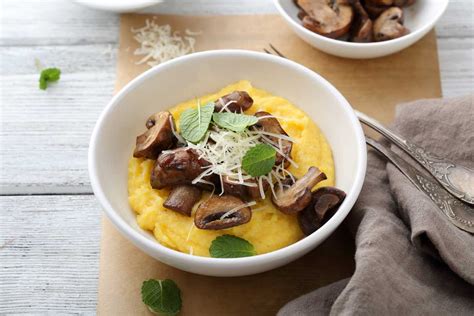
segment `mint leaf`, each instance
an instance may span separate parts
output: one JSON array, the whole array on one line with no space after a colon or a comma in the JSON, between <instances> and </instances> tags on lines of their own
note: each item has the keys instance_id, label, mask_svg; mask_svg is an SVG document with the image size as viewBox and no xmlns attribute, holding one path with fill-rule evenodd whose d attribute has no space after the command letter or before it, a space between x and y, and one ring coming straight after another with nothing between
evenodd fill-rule
<instances>
[{"instance_id":1,"label":"mint leaf","mask_svg":"<svg viewBox=\"0 0 474 316\"><path fill-rule=\"evenodd\" d=\"M258 122L258 118L254 116L247 115L227 112L220 113L213 113L213 121L219 126L235 132L243 132L247 127L255 124Z\"/></svg>"},{"instance_id":2,"label":"mint leaf","mask_svg":"<svg viewBox=\"0 0 474 316\"><path fill-rule=\"evenodd\" d=\"M180 311L182 306L181 294L180 290L174 281L169 279L161 280L149 279L151 280L144 281L141 290L142 300L144 304L148 306L149 310L156 315L171 316L177 315Z\"/></svg>"},{"instance_id":3,"label":"mint leaf","mask_svg":"<svg viewBox=\"0 0 474 316\"><path fill-rule=\"evenodd\" d=\"M242 168L250 175L254 177L262 176L268 174L272 169L275 163L276 157L276 150L271 146L267 144L258 144L253 147L247 151L242 160Z\"/></svg>"},{"instance_id":4,"label":"mint leaf","mask_svg":"<svg viewBox=\"0 0 474 316\"><path fill-rule=\"evenodd\" d=\"M252 244L246 240L232 235L222 235L213 240L209 249L211 257L218 258L233 258L253 256L257 254Z\"/></svg>"},{"instance_id":5,"label":"mint leaf","mask_svg":"<svg viewBox=\"0 0 474 316\"><path fill-rule=\"evenodd\" d=\"M61 71L57 68L49 68L42 70L40 75L39 82L39 88L43 90L46 90L48 83L58 81L60 78Z\"/></svg>"},{"instance_id":6,"label":"mint leaf","mask_svg":"<svg viewBox=\"0 0 474 316\"><path fill-rule=\"evenodd\" d=\"M189 109L183 112L181 115L179 123L181 131L181 135L188 141L193 143L197 143L203 138L207 131L214 111L214 103L211 102L201 107L198 104L198 108L194 109Z\"/></svg>"}]
</instances>

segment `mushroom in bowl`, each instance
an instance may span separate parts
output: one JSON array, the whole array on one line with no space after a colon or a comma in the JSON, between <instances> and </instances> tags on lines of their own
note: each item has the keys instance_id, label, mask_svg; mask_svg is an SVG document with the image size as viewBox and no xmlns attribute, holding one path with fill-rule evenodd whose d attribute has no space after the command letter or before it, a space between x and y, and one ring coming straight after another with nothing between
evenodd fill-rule
<instances>
[{"instance_id":1,"label":"mushroom in bowl","mask_svg":"<svg viewBox=\"0 0 474 316\"><path fill-rule=\"evenodd\" d=\"M299 226L297 214L307 208L312 200L313 190L334 185L334 163L331 149L324 135L311 119L288 100L255 87L249 81L241 80L214 93L183 102L168 109L151 115L144 125L148 129L137 136L134 153L129 162L128 172L129 176L128 193L131 207L138 215L137 220L140 227L153 233L158 242L170 248L197 256L221 256L212 251L212 246L219 236L230 235L245 241L255 249L252 253L262 254L277 250L304 238L304 233ZM154 155L142 155L142 147ZM234 256L226 253L225 258Z\"/></svg>"},{"instance_id":2,"label":"mushroom in bowl","mask_svg":"<svg viewBox=\"0 0 474 316\"><path fill-rule=\"evenodd\" d=\"M89 168L92 187L106 214L122 235L152 257L174 267L194 273L217 276L234 276L258 273L281 266L300 257L313 249L333 233L347 215L358 196L365 176L366 150L362 129L349 104L339 92L327 81L312 71L291 61L260 53L234 50L222 50L198 53L175 59L153 68L136 78L118 93L104 110L99 119L92 135L89 151ZM153 231L161 215L188 220L175 220L172 225L159 227L163 231L178 228L191 233L191 238L205 249L223 231L200 229L195 226L194 219L200 203L190 203L181 209L178 198L166 212L153 211L159 203L163 204L180 185L189 185L185 181L172 187L153 189L150 182L155 160L143 158L132 158L143 162L134 165L133 173L146 175L147 179L131 177L130 166L131 155L136 144L136 136L147 130L146 121L151 114L168 111L172 114L179 135L181 115L185 108L175 108L176 112L169 109L172 104L181 104L183 100L190 100L192 109L197 109L196 96L211 96L210 100L199 97L202 106L234 91L252 91L248 85L234 86L220 93L208 94L242 78L246 78L255 86L272 95L283 96L275 99L277 105L284 100L299 107L301 121L312 121L310 125L318 128L330 149L334 171L332 175L327 161L319 156L323 151L319 139L310 138L310 143L293 142L291 153L294 160L303 148L320 148L313 157L308 156L291 172L297 179L301 179L311 166L319 167L333 182L321 182L311 192L327 185L336 187L346 193L345 199L337 208L337 212L318 229L306 237L300 226L297 215L288 215L278 210L273 213L280 218L291 218L292 230L297 237L294 241L267 252L259 250L258 242L254 241L257 255L249 257L223 259L190 254L190 248L180 251L157 242ZM308 130L299 128L290 121L295 111L282 113L266 107L258 101L258 94L248 93L255 101L246 114L252 116L260 110L270 113L277 119L288 136L294 138ZM243 213L238 215L239 221L245 217L245 207L252 209L251 220L244 224L224 229L245 230L261 213L252 202L273 205L271 188L266 190L267 199L259 200L254 185L250 184L244 196L237 196L245 205ZM151 190L160 196L158 203L143 204L139 215L131 206L141 195L128 196L130 184L139 189L142 184L148 194ZM211 195L212 190L199 188L201 196L197 193L193 198L203 202ZM221 217L231 211L230 215L243 205L237 204L231 209L227 208L216 211ZM187 147L177 138L176 148L164 149L159 155ZM292 182L282 180L282 185L291 186ZM262 181L262 189L271 185ZM218 197L221 191L216 190L213 195ZM271 227L276 227L269 221L265 221ZM193 204L189 217L189 204ZM203 181L214 182L212 178ZM181 241L186 242L187 234ZM174 206L182 211L174 211Z\"/></svg>"},{"instance_id":3,"label":"mushroom in bowl","mask_svg":"<svg viewBox=\"0 0 474 316\"><path fill-rule=\"evenodd\" d=\"M449 0L311 0L273 0L279 13L290 28L302 39L312 46L329 54L341 57L363 59L381 57L395 53L412 45L428 33L446 10Z\"/></svg>"}]
</instances>

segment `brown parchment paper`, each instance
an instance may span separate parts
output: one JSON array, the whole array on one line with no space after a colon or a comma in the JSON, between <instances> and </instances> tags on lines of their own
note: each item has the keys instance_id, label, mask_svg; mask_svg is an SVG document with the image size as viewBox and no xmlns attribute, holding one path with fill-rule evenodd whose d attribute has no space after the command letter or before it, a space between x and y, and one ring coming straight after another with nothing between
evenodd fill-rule
<instances>
[{"instance_id":1,"label":"brown parchment paper","mask_svg":"<svg viewBox=\"0 0 474 316\"><path fill-rule=\"evenodd\" d=\"M116 231L108 219L104 218L101 244L98 311L102 315L145 315L150 314L141 301L140 290L143 281L150 278L170 278L176 281L182 291L183 305L181 315L272 315L286 302L304 293L351 275L354 268L354 246L350 235L342 226L319 247L304 257L279 269L252 276L233 278L206 277L180 271L156 261L136 248ZM217 16L204 17L159 15L155 17L158 24L169 24L176 30L202 31L202 35L197 37L196 51L234 48L261 51L271 43L289 58L316 71L336 86L354 107L386 123L392 121L395 104L420 98L441 97L441 92L435 31L433 31L413 46L395 55L371 60L351 60L331 56L314 49L294 35L281 18L275 15ZM139 58L132 53L137 46L129 29L144 25L146 19L153 16L139 15L123 15L121 20L116 89L119 89L136 76L147 69L147 65L135 65Z\"/></svg>"}]
</instances>

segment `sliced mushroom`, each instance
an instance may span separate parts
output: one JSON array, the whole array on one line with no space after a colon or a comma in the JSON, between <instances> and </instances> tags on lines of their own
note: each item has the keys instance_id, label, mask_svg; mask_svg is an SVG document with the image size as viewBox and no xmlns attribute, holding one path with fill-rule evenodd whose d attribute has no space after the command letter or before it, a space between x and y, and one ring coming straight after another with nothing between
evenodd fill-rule
<instances>
[{"instance_id":1,"label":"sliced mushroom","mask_svg":"<svg viewBox=\"0 0 474 316\"><path fill-rule=\"evenodd\" d=\"M334 187L323 187L312 193L312 198L310 204L302 211L298 213L298 221L301 229L305 235L309 235L318 229L334 215L343 201L346 195L343 191Z\"/></svg>"},{"instance_id":2,"label":"sliced mushroom","mask_svg":"<svg viewBox=\"0 0 474 316\"><path fill-rule=\"evenodd\" d=\"M215 101L215 111L220 112L224 108L231 112L243 112L248 109L253 105L253 100L247 92L243 91L235 91L222 97Z\"/></svg>"},{"instance_id":3,"label":"sliced mushroom","mask_svg":"<svg viewBox=\"0 0 474 316\"><path fill-rule=\"evenodd\" d=\"M151 174L151 186L155 189L162 189L166 187L173 187L177 185L187 184L191 184L192 181L204 171L203 167L207 166L208 162L202 159L199 159L199 155L195 150L188 148L179 148L164 152L158 157Z\"/></svg>"},{"instance_id":4,"label":"sliced mushroom","mask_svg":"<svg viewBox=\"0 0 474 316\"><path fill-rule=\"evenodd\" d=\"M165 208L175 211L187 216L191 216L192 210L194 205L200 200L201 196L201 190L193 186L187 185L182 185L174 187L163 204Z\"/></svg>"},{"instance_id":5,"label":"sliced mushroom","mask_svg":"<svg viewBox=\"0 0 474 316\"><path fill-rule=\"evenodd\" d=\"M223 189L225 194L229 194L235 196L239 196L245 198L247 198L247 186L237 183L233 180L228 177L229 176L224 176L222 179L222 183Z\"/></svg>"},{"instance_id":6,"label":"sliced mushroom","mask_svg":"<svg viewBox=\"0 0 474 316\"><path fill-rule=\"evenodd\" d=\"M397 6L402 7L406 6L410 6L414 4L417 1L415 0L394 0L394 5Z\"/></svg>"},{"instance_id":7,"label":"sliced mushroom","mask_svg":"<svg viewBox=\"0 0 474 316\"><path fill-rule=\"evenodd\" d=\"M305 19L304 18L305 16L306 18L307 14L305 11L301 10L300 10L297 15L297 17L301 20Z\"/></svg>"},{"instance_id":8,"label":"sliced mushroom","mask_svg":"<svg viewBox=\"0 0 474 316\"><path fill-rule=\"evenodd\" d=\"M352 26L351 37L352 42L371 42L373 37L373 22L369 17L366 11L360 2L360 0L354 0L353 3L354 10L356 13L356 17L355 21Z\"/></svg>"},{"instance_id":9,"label":"sliced mushroom","mask_svg":"<svg viewBox=\"0 0 474 316\"><path fill-rule=\"evenodd\" d=\"M379 6L396 6L400 7L412 5L416 0L365 0L366 4L366 5Z\"/></svg>"},{"instance_id":10,"label":"sliced mushroom","mask_svg":"<svg viewBox=\"0 0 474 316\"><path fill-rule=\"evenodd\" d=\"M395 7L391 7L385 11L375 20L374 25L374 37L375 41L384 41L394 39L405 35L409 32L408 29L403 26L403 12L401 8Z\"/></svg>"},{"instance_id":11,"label":"sliced mushroom","mask_svg":"<svg viewBox=\"0 0 474 316\"><path fill-rule=\"evenodd\" d=\"M250 199L254 200L258 200L262 199L259 186L257 181L255 180L254 180L257 185L258 186L252 187L247 187L247 193ZM266 180L262 180L263 192L265 193L270 187L270 185L268 181Z\"/></svg>"},{"instance_id":12,"label":"sliced mushroom","mask_svg":"<svg viewBox=\"0 0 474 316\"><path fill-rule=\"evenodd\" d=\"M289 136L281 126L277 119L267 112L263 111L260 111L253 114L260 119L254 126L258 129L269 133L276 134L280 134L285 136ZM288 140L279 138L275 136L265 135L276 147L280 148L280 150L284 155L277 153L276 158L275 165L280 165L283 161L286 169L290 163L286 157L291 158L291 152L293 143Z\"/></svg>"},{"instance_id":13,"label":"sliced mushroom","mask_svg":"<svg viewBox=\"0 0 474 316\"><path fill-rule=\"evenodd\" d=\"M240 197L246 200L260 200L261 196L259 187L258 183L256 179L245 180L248 184L253 184L256 186L250 186L237 183L224 175L222 183L224 189L224 193ZM262 184L264 192L268 190L270 186L267 180L263 180Z\"/></svg>"},{"instance_id":14,"label":"sliced mushroom","mask_svg":"<svg viewBox=\"0 0 474 316\"><path fill-rule=\"evenodd\" d=\"M364 6L365 9L371 19L375 19L383 12L389 8L391 7L389 6L384 6L374 5L367 3Z\"/></svg>"},{"instance_id":15,"label":"sliced mushroom","mask_svg":"<svg viewBox=\"0 0 474 316\"><path fill-rule=\"evenodd\" d=\"M250 207L238 198L230 195L224 195L222 196L213 196L199 206L196 212L194 220L195 226L201 229L212 230L219 230L241 225L250 221L252 214Z\"/></svg>"},{"instance_id":16,"label":"sliced mushroom","mask_svg":"<svg viewBox=\"0 0 474 316\"><path fill-rule=\"evenodd\" d=\"M281 190L279 187L276 191L276 196L272 195L272 201L279 210L286 214L294 214L302 210L310 203L312 198L311 189L318 183L326 179L326 175L317 168L315 167L310 167L305 175L294 183L291 187Z\"/></svg>"},{"instance_id":17,"label":"sliced mushroom","mask_svg":"<svg viewBox=\"0 0 474 316\"><path fill-rule=\"evenodd\" d=\"M171 113L167 112L159 112L149 117L146 123L147 131L136 138L136 145L133 156L139 158L156 159L160 153L164 150L172 148L176 144L177 140L173 133L174 125L174 121Z\"/></svg>"},{"instance_id":18,"label":"sliced mushroom","mask_svg":"<svg viewBox=\"0 0 474 316\"><path fill-rule=\"evenodd\" d=\"M353 17L353 10L346 0L298 0L297 3L307 14L302 20L303 26L314 32L327 37L334 38L340 37L348 33Z\"/></svg>"},{"instance_id":19,"label":"sliced mushroom","mask_svg":"<svg viewBox=\"0 0 474 316\"><path fill-rule=\"evenodd\" d=\"M382 6L391 6L393 5L395 0L365 0L365 1L367 5Z\"/></svg>"}]
</instances>

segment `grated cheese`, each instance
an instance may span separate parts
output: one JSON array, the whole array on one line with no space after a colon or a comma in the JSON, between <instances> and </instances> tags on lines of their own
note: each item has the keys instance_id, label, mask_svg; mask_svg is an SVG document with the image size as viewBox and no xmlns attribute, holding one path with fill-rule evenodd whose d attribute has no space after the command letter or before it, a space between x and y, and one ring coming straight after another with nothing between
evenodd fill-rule
<instances>
[{"instance_id":1,"label":"grated cheese","mask_svg":"<svg viewBox=\"0 0 474 316\"><path fill-rule=\"evenodd\" d=\"M201 141L195 144L187 142L185 147L195 150L199 155L199 159L204 159L210 164L202 167L202 171L192 182L192 184L203 183L213 185L212 197L216 186L211 182L204 179L213 174L218 175L222 190L218 195L224 195L223 179L230 183L250 187L258 187L261 198L265 200L264 180L269 184L272 194L276 195L275 184L281 189L286 186L281 182L289 176L294 183L295 178L284 166L284 161L287 160L297 168L297 164L289 157L283 154L282 140L295 142L294 139L286 135L271 133L255 129L250 129L239 133L221 128L212 122L210 127ZM247 174L242 168L242 161L247 151L256 145L264 143L270 145L285 158L282 164L274 167L268 175L255 178ZM234 101L230 101L224 105L222 110L227 111L226 107ZM271 140L269 137L273 137L277 142ZM200 109L200 101L196 100Z\"/></svg>"},{"instance_id":2,"label":"grated cheese","mask_svg":"<svg viewBox=\"0 0 474 316\"><path fill-rule=\"evenodd\" d=\"M147 19L145 26L137 29L132 28L131 30L134 34L134 38L141 46L134 51L134 55L145 56L136 64L141 64L145 63L151 67L155 66L165 61L194 52L194 48L196 40L195 36L200 35L202 32L194 32L189 30L185 30L183 37L178 30L173 32L170 25L159 25L153 20Z\"/></svg>"}]
</instances>

